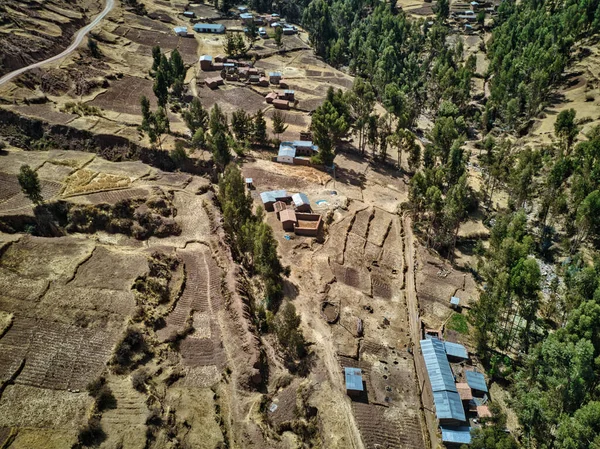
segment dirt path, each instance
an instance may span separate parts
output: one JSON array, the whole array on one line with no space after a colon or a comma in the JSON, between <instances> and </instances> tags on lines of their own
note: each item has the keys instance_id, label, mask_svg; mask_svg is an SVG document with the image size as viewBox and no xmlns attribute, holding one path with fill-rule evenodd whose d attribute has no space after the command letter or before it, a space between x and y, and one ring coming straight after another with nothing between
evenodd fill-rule
<instances>
[{"instance_id":1,"label":"dirt path","mask_svg":"<svg viewBox=\"0 0 600 449\"><path fill-rule=\"evenodd\" d=\"M80 45L84 38L114 7L114 0L106 0L106 5L103 11L88 25L78 31L72 43L69 47L59 54L42 61L30 65L9 73L0 79L0 86L8 82L14 78L27 71L61 59L75 50Z\"/></svg>"},{"instance_id":2,"label":"dirt path","mask_svg":"<svg viewBox=\"0 0 600 449\"><path fill-rule=\"evenodd\" d=\"M421 339L421 322L419 314L418 302L415 277L416 277L416 252L414 244L414 236L412 230L412 222L408 216L403 216L403 223L405 242L406 284L406 298L409 320L411 340L413 344L414 361L421 394L421 400L430 441L429 447L436 448L440 445L437 434L437 425L433 411L433 400L431 391L427 385L427 376L424 361L421 355L419 342Z\"/></svg>"}]
</instances>

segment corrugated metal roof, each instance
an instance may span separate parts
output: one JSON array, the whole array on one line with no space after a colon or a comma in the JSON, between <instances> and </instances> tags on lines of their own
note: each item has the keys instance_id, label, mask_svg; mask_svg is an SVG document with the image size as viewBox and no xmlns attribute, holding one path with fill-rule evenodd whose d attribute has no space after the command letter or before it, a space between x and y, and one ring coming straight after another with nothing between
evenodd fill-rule
<instances>
[{"instance_id":1,"label":"corrugated metal roof","mask_svg":"<svg viewBox=\"0 0 600 449\"><path fill-rule=\"evenodd\" d=\"M488 391L483 374L476 371L466 371L466 379L468 384L472 389L483 392L487 393Z\"/></svg>"},{"instance_id":2,"label":"corrugated metal roof","mask_svg":"<svg viewBox=\"0 0 600 449\"><path fill-rule=\"evenodd\" d=\"M451 356L457 358L468 359L468 354L467 350L463 345L456 343L448 342L444 342L445 350L448 356Z\"/></svg>"},{"instance_id":3,"label":"corrugated metal roof","mask_svg":"<svg viewBox=\"0 0 600 449\"><path fill-rule=\"evenodd\" d=\"M290 146L280 146L279 153L278 151L278 156L280 156L295 157L296 153L296 149Z\"/></svg>"},{"instance_id":4,"label":"corrugated metal roof","mask_svg":"<svg viewBox=\"0 0 600 449\"><path fill-rule=\"evenodd\" d=\"M269 72L269 76L272 77L280 77L283 75L279 72Z\"/></svg>"},{"instance_id":5,"label":"corrugated metal roof","mask_svg":"<svg viewBox=\"0 0 600 449\"><path fill-rule=\"evenodd\" d=\"M465 444L471 444L471 428L466 426L460 427L441 427L442 433L442 440L444 443Z\"/></svg>"},{"instance_id":6,"label":"corrugated metal roof","mask_svg":"<svg viewBox=\"0 0 600 449\"><path fill-rule=\"evenodd\" d=\"M174 27L173 29L177 34L182 33L187 33L187 27Z\"/></svg>"},{"instance_id":7,"label":"corrugated metal roof","mask_svg":"<svg viewBox=\"0 0 600 449\"><path fill-rule=\"evenodd\" d=\"M203 55L200 57L200 61L212 61L213 59L214 58L210 55Z\"/></svg>"},{"instance_id":8,"label":"corrugated metal roof","mask_svg":"<svg viewBox=\"0 0 600 449\"><path fill-rule=\"evenodd\" d=\"M433 394L437 418L440 420L445 419L450 419L460 421L465 421L466 419L463 405L459 394L456 392L444 390L445 391L434 391Z\"/></svg>"},{"instance_id":9,"label":"corrugated metal roof","mask_svg":"<svg viewBox=\"0 0 600 449\"><path fill-rule=\"evenodd\" d=\"M345 377L346 389L349 390L359 391L363 391L362 371L358 368L351 368L348 367L344 368L345 373Z\"/></svg>"},{"instance_id":10,"label":"corrugated metal roof","mask_svg":"<svg viewBox=\"0 0 600 449\"><path fill-rule=\"evenodd\" d=\"M260 194L262 202L264 203L277 201L279 199L288 197L288 193L284 190L274 190L276 191L271 191L263 192Z\"/></svg>"},{"instance_id":11,"label":"corrugated metal roof","mask_svg":"<svg viewBox=\"0 0 600 449\"><path fill-rule=\"evenodd\" d=\"M427 369L432 391L441 391L446 390L456 392L454 377L447 359L446 353L443 342L435 338L420 341L422 353Z\"/></svg>"},{"instance_id":12,"label":"corrugated metal roof","mask_svg":"<svg viewBox=\"0 0 600 449\"><path fill-rule=\"evenodd\" d=\"M295 205L298 206L309 204L310 204L309 200L306 194L302 193L297 193L292 196L292 199Z\"/></svg>"},{"instance_id":13,"label":"corrugated metal roof","mask_svg":"<svg viewBox=\"0 0 600 449\"><path fill-rule=\"evenodd\" d=\"M249 184L253 183L253 178L245 178L245 183L248 183L246 184L251 183Z\"/></svg>"},{"instance_id":14,"label":"corrugated metal roof","mask_svg":"<svg viewBox=\"0 0 600 449\"><path fill-rule=\"evenodd\" d=\"M453 305L459 305L460 299L458 297L452 296L454 297L451 297L450 303Z\"/></svg>"},{"instance_id":15,"label":"corrugated metal roof","mask_svg":"<svg viewBox=\"0 0 600 449\"><path fill-rule=\"evenodd\" d=\"M241 15L240 13L240 18L243 19L252 19L253 17L254 16L250 13L242 13Z\"/></svg>"},{"instance_id":16,"label":"corrugated metal roof","mask_svg":"<svg viewBox=\"0 0 600 449\"><path fill-rule=\"evenodd\" d=\"M198 23L194 25L194 30L196 31L201 29L218 30L224 30L225 28L223 24L218 24L202 23Z\"/></svg>"}]
</instances>

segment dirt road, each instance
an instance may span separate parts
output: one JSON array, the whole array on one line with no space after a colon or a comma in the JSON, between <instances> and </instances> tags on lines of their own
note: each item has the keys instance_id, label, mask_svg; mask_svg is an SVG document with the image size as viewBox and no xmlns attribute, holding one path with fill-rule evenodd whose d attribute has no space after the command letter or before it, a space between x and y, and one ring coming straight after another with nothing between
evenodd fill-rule
<instances>
[{"instance_id":1,"label":"dirt road","mask_svg":"<svg viewBox=\"0 0 600 449\"><path fill-rule=\"evenodd\" d=\"M406 298L409 320L411 340L413 344L415 367L421 393L421 399L428 431L431 448L437 448L439 445L437 434L437 425L433 411L433 399L428 383L424 361L420 353L421 327L421 323L419 312L415 278L416 274L415 259L416 261L416 253L414 245L414 236L412 230L412 222L408 216L403 216L403 226L405 234L405 261L407 269L406 272Z\"/></svg>"},{"instance_id":2,"label":"dirt road","mask_svg":"<svg viewBox=\"0 0 600 449\"><path fill-rule=\"evenodd\" d=\"M59 60L72 52L80 45L84 38L114 7L114 0L106 0L106 5L103 11L89 24L77 32L73 41L69 47L59 54L42 61L30 65L9 73L0 79L0 87L14 78L29 70L40 67L46 64Z\"/></svg>"}]
</instances>

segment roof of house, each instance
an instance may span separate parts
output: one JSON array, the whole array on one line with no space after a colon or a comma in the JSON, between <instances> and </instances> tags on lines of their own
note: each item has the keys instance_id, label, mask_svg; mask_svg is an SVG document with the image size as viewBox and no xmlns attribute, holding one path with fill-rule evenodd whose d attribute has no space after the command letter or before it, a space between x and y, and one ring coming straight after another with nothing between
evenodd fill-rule
<instances>
[{"instance_id":1,"label":"roof of house","mask_svg":"<svg viewBox=\"0 0 600 449\"><path fill-rule=\"evenodd\" d=\"M483 374L476 371L466 371L466 379L468 384L470 388L475 390L487 393L488 391L484 376Z\"/></svg>"},{"instance_id":2,"label":"roof of house","mask_svg":"<svg viewBox=\"0 0 600 449\"><path fill-rule=\"evenodd\" d=\"M191 11L185 11L184 10L183 15L187 16L191 16L191 17L195 16L195 12Z\"/></svg>"},{"instance_id":3,"label":"roof of house","mask_svg":"<svg viewBox=\"0 0 600 449\"><path fill-rule=\"evenodd\" d=\"M432 391L441 391L445 390L453 392L457 392L455 385L454 376L448 362L443 342L435 338L420 340L421 348L432 389Z\"/></svg>"},{"instance_id":4,"label":"roof of house","mask_svg":"<svg viewBox=\"0 0 600 449\"><path fill-rule=\"evenodd\" d=\"M203 55L200 57L200 61L208 61L212 62L213 61L213 57L210 55Z\"/></svg>"},{"instance_id":5,"label":"roof of house","mask_svg":"<svg viewBox=\"0 0 600 449\"><path fill-rule=\"evenodd\" d=\"M278 99L274 99L273 102L274 104L287 105L288 105L288 101L286 100Z\"/></svg>"},{"instance_id":6,"label":"roof of house","mask_svg":"<svg viewBox=\"0 0 600 449\"><path fill-rule=\"evenodd\" d=\"M449 419L459 421L465 421L466 418L462 401L458 393L456 392L444 390L445 391L437 391L433 392L433 396L437 418L440 420L445 419Z\"/></svg>"},{"instance_id":7,"label":"roof of house","mask_svg":"<svg viewBox=\"0 0 600 449\"><path fill-rule=\"evenodd\" d=\"M456 343L448 342L444 342L444 347L447 354L449 356L457 358L465 359L469 359L467 349L463 345Z\"/></svg>"},{"instance_id":8,"label":"roof of house","mask_svg":"<svg viewBox=\"0 0 600 449\"><path fill-rule=\"evenodd\" d=\"M471 431L470 427L464 426L462 427L441 427L442 435L442 440L444 443L465 444L471 444Z\"/></svg>"},{"instance_id":9,"label":"roof of house","mask_svg":"<svg viewBox=\"0 0 600 449\"><path fill-rule=\"evenodd\" d=\"M248 9L248 7L246 6L241 5L243 6L238 6L237 9L241 11L247 11Z\"/></svg>"},{"instance_id":10,"label":"roof of house","mask_svg":"<svg viewBox=\"0 0 600 449\"><path fill-rule=\"evenodd\" d=\"M345 375L345 379L346 389L349 390L359 391L363 391L362 371L358 368L345 367L344 369Z\"/></svg>"},{"instance_id":11,"label":"roof of house","mask_svg":"<svg viewBox=\"0 0 600 449\"><path fill-rule=\"evenodd\" d=\"M217 77L207 78L205 79L205 83L209 84L210 83L219 83L223 82L223 79L219 76L215 76Z\"/></svg>"},{"instance_id":12,"label":"roof of house","mask_svg":"<svg viewBox=\"0 0 600 449\"><path fill-rule=\"evenodd\" d=\"M281 222L284 222L289 221L296 222L296 215L294 210L292 209L285 209L280 211L280 215L279 218Z\"/></svg>"},{"instance_id":13,"label":"roof of house","mask_svg":"<svg viewBox=\"0 0 600 449\"><path fill-rule=\"evenodd\" d=\"M253 183L253 178L245 178L245 183Z\"/></svg>"},{"instance_id":14,"label":"roof of house","mask_svg":"<svg viewBox=\"0 0 600 449\"><path fill-rule=\"evenodd\" d=\"M280 77L283 75L279 72L269 72L269 76L272 77Z\"/></svg>"},{"instance_id":15,"label":"roof of house","mask_svg":"<svg viewBox=\"0 0 600 449\"><path fill-rule=\"evenodd\" d=\"M477 414L479 418L491 418L492 414L487 405L479 405L475 408L477 409Z\"/></svg>"},{"instance_id":16,"label":"roof of house","mask_svg":"<svg viewBox=\"0 0 600 449\"><path fill-rule=\"evenodd\" d=\"M289 197L286 191L284 190L274 190L276 191L271 191L263 192L260 194L262 202L264 203L273 202L277 201L277 199Z\"/></svg>"},{"instance_id":17,"label":"roof of house","mask_svg":"<svg viewBox=\"0 0 600 449\"><path fill-rule=\"evenodd\" d=\"M250 13L243 13L238 16L242 19L252 19L253 17L254 16Z\"/></svg>"},{"instance_id":18,"label":"roof of house","mask_svg":"<svg viewBox=\"0 0 600 449\"><path fill-rule=\"evenodd\" d=\"M277 94L275 92L271 92L267 94L266 97L267 98L273 99L277 99Z\"/></svg>"},{"instance_id":19,"label":"roof of house","mask_svg":"<svg viewBox=\"0 0 600 449\"><path fill-rule=\"evenodd\" d=\"M179 34L180 33L187 33L187 27L175 27L173 28L175 32L175 33Z\"/></svg>"},{"instance_id":20,"label":"roof of house","mask_svg":"<svg viewBox=\"0 0 600 449\"><path fill-rule=\"evenodd\" d=\"M452 296L450 300L450 303L453 305L459 305L460 299L458 297Z\"/></svg>"},{"instance_id":21,"label":"roof of house","mask_svg":"<svg viewBox=\"0 0 600 449\"><path fill-rule=\"evenodd\" d=\"M306 194L302 193L297 193L291 196L294 203L296 206L300 206L308 204L310 204L310 202Z\"/></svg>"},{"instance_id":22,"label":"roof of house","mask_svg":"<svg viewBox=\"0 0 600 449\"><path fill-rule=\"evenodd\" d=\"M223 24L200 23L199 23L197 23L193 26L194 30L203 29L220 30L225 28Z\"/></svg>"},{"instance_id":23,"label":"roof of house","mask_svg":"<svg viewBox=\"0 0 600 449\"><path fill-rule=\"evenodd\" d=\"M469 401L473 399L473 397L471 389L467 383L457 383L456 386L457 389L461 400L469 400Z\"/></svg>"},{"instance_id":24,"label":"roof of house","mask_svg":"<svg viewBox=\"0 0 600 449\"><path fill-rule=\"evenodd\" d=\"M293 90L286 89L285 91L284 89L284 94L292 94L292 95L296 92Z\"/></svg>"},{"instance_id":25,"label":"roof of house","mask_svg":"<svg viewBox=\"0 0 600 449\"><path fill-rule=\"evenodd\" d=\"M296 153L296 149L293 147L289 146L285 146L281 144L279 149L278 156L295 157Z\"/></svg>"}]
</instances>

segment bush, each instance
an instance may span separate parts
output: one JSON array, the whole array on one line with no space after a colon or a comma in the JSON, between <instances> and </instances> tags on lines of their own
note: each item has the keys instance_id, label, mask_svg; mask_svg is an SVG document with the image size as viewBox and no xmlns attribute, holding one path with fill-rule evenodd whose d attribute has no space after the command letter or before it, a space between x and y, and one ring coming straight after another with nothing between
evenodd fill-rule
<instances>
[{"instance_id":1,"label":"bush","mask_svg":"<svg viewBox=\"0 0 600 449\"><path fill-rule=\"evenodd\" d=\"M100 443L106 439L106 435L102 428L100 423L100 419L95 417L90 419L87 424L80 428L78 436L78 440L81 445L86 446L92 446L96 445Z\"/></svg>"},{"instance_id":2,"label":"bush","mask_svg":"<svg viewBox=\"0 0 600 449\"><path fill-rule=\"evenodd\" d=\"M117 370L121 371L138 363L151 354L150 350L141 331L132 327L128 327L121 341L117 345L111 361L112 364L117 366Z\"/></svg>"},{"instance_id":3,"label":"bush","mask_svg":"<svg viewBox=\"0 0 600 449\"><path fill-rule=\"evenodd\" d=\"M140 392L146 392L146 383L150 377L148 372L145 368L141 368L134 372L131 378L132 382L132 385L134 389Z\"/></svg>"},{"instance_id":4,"label":"bush","mask_svg":"<svg viewBox=\"0 0 600 449\"><path fill-rule=\"evenodd\" d=\"M112 409L116 408L117 403L116 399L108 385L103 385L100 390L96 398L96 406L98 411L103 411L108 409Z\"/></svg>"}]
</instances>

